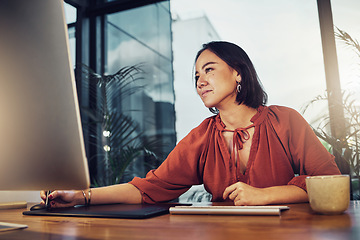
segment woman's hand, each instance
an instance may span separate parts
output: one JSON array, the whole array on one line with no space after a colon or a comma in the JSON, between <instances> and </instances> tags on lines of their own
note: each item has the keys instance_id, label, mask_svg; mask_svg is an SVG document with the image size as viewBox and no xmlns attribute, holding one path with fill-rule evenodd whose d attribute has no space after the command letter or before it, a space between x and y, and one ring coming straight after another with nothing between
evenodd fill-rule
<instances>
[{"instance_id":1,"label":"woman's hand","mask_svg":"<svg viewBox=\"0 0 360 240\"><path fill-rule=\"evenodd\" d=\"M288 185L276 186L264 188L256 188L242 182L238 182L226 188L223 194L223 198L226 199L228 198L234 202L234 205L242 206L251 205L257 205L280 204L297 203L304 202L308 202L308 197L306 192L301 188L294 185Z\"/></svg>"},{"instance_id":2,"label":"woman's hand","mask_svg":"<svg viewBox=\"0 0 360 240\"><path fill-rule=\"evenodd\" d=\"M50 203L50 207L53 208L72 207L76 205L85 204L84 196L82 192L83 191L58 191L58 190L50 193L48 200ZM46 195L45 191L41 191L40 195L43 200L40 204L45 204L46 196Z\"/></svg>"},{"instance_id":3,"label":"woman's hand","mask_svg":"<svg viewBox=\"0 0 360 240\"><path fill-rule=\"evenodd\" d=\"M263 188L256 188L242 182L238 182L226 188L223 194L223 198L226 199L228 198L234 202L234 205L240 206L255 205L264 205L268 204L266 198L266 194Z\"/></svg>"},{"instance_id":4,"label":"woman's hand","mask_svg":"<svg viewBox=\"0 0 360 240\"><path fill-rule=\"evenodd\" d=\"M137 189L134 185L127 183L112 185L103 187L93 188L91 190L91 194L88 190L80 191L63 191L57 190L50 193L49 198L50 206L51 208L72 207L76 205L88 205L91 197L91 204L97 205L102 204L114 204L121 203L134 204L138 204L142 203L142 195L139 189ZM40 195L43 200L40 204L45 205L46 195L45 191L41 191ZM85 201L84 193L87 200Z\"/></svg>"}]
</instances>

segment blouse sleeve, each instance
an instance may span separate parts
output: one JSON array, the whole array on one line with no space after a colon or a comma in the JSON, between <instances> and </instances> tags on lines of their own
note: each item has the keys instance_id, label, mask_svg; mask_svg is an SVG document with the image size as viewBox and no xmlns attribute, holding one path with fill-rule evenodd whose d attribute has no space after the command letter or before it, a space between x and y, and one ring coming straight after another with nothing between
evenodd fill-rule
<instances>
[{"instance_id":1,"label":"blouse sleeve","mask_svg":"<svg viewBox=\"0 0 360 240\"><path fill-rule=\"evenodd\" d=\"M284 124L289 127L281 127L280 131L282 136L283 143L288 149L291 159L291 163L295 173L298 174L287 185L295 185L305 190L306 192L306 186L305 179L307 176L322 175L334 175L341 174L334 160L334 156L327 151L315 134L310 126L302 116L296 111L290 108L286 115L288 116L282 119L288 119L288 123L279 121L280 125Z\"/></svg>"},{"instance_id":2,"label":"blouse sleeve","mask_svg":"<svg viewBox=\"0 0 360 240\"><path fill-rule=\"evenodd\" d=\"M203 121L198 127L194 129L182 140L181 140L171 152L166 159L156 170L152 170L148 172L145 178L135 177L130 183L139 189L142 195L143 202L148 203L164 202L172 200L178 197L189 189L193 185L197 185L202 183L201 169L202 165L199 160L201 155L207 146L207 140L212 131L211 122L211 118L210 118Z\"/></svg>"}]
</instances>

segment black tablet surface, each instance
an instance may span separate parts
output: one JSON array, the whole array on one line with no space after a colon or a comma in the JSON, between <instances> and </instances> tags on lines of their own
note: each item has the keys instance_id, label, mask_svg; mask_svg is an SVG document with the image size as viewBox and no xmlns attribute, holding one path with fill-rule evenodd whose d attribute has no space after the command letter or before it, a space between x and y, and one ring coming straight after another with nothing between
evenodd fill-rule
<instances>
[{"instance_id":1,"label":"black tablet surface","mask_svg":"<svg viewBox=\"0 0 360 240\"><path fill-rule=\"evenodd\" d=\"M94 205L87 207L83 206L79 206L68 208L46 209L27 211L23 212L24 215L43 216L55 216L78 217L87 217L110 218L142 219L148 218L165 214L169 214L169 208L175 205L173 204L110 204L108 205Z\"/></svg>"}]
</instances>

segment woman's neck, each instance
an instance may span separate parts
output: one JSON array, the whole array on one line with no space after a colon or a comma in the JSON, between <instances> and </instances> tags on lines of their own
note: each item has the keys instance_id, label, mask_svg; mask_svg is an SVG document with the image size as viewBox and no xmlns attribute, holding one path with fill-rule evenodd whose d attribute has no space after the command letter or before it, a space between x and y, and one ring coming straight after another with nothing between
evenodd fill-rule
<instances>
[{"instance_id":1,"label":"woman's neck","mask_svg":"<svg viewBox=\"0 0 360 240\"><path fill-rule=\"evenodd\" d=\"M252 124L251 119L257 112L257 110L255 109L242 104L238 105L235 105L226 109L219 109L220 113L220 117L222 121L226 126L226 129L231 130L233 130L239 128L244 128Z\"/></svg>"}]
</instances>

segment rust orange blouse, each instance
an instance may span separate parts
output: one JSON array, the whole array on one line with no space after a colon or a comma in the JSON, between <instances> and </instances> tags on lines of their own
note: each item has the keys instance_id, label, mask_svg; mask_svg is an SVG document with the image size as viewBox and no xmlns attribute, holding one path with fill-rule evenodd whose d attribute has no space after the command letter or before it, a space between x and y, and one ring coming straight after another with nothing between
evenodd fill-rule
<instances>
[{"instance_id":1,"label":"rust orange blouse","mask_svg":"<svg viewBox=\"0 0 360 240\"><path fill-rule=\"evenodd\" d=\"M180 141L167 158L156 170L151 170L144 179L136 177L130 182L142 192L143 202L150 203L161 202L173 200L189 189L193 185L204 184L205 189L212 194L212 201L224 201L222 197L225 188L239 181L244 182L252 186L262 188L289 184L298 186L306 191L305 177L309 175L319 175L340 174L333 157L322 145L308 124L299 113L290 108L278 106L261 106L251 120L255 127L248 163L244 174L237 169L221 133L225 126L218 115L207 118Z\"/></svg>"}]
</instances>

